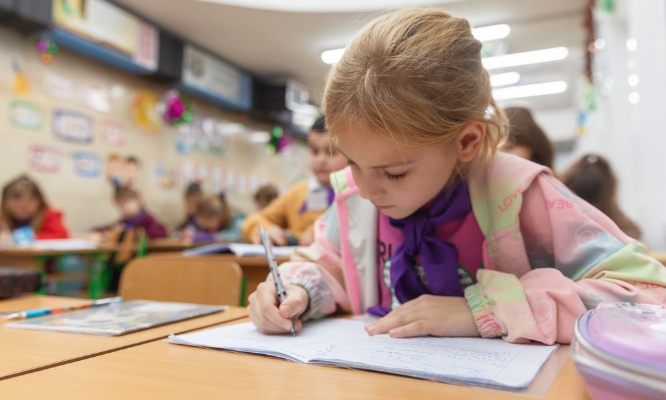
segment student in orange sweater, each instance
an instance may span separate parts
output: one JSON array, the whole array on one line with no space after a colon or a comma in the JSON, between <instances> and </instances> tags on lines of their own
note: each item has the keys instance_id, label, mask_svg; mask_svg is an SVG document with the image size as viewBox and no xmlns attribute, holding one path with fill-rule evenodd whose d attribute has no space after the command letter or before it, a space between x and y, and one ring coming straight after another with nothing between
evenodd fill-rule
<instances>
[{"instance_id":1,"label":"student in orange sweater","mask_svg":"<svg viewBox=\"0 0 666 400\"><path fill-rule=\"evenodd\" d=\"M62 213L49 207L38 185L26 175L22 175L5 185L2 192L2 203L0 212L2 223L2 235L4 241L8 241L14 231L20 228L30 227L34 233L35 239L59 239L68 238L69 233L62 220Z\"/></svg>"},{"instance_id":2,"label":"student in orange sweater","mask_svg":"<svg viewBox=\"0 0 666 400\"><path fill-rule=\"evenodd\" d=\"M311 174L309 178L295 184L283 195L272 201L266 208L247 217L244 222L241 229L244 240L253 243L260 243L259 232L259 226L263 225L271 241L277 245L297 244L303 246L307 246L313 242L313 223L328 207L332 202L334 196L329 177L330 173L345 166L345 159L329 141L329 137L325 124L325 118L321 117L314 122L308 137L310 151L309 162Z\"/></svg>"}]
</instances>

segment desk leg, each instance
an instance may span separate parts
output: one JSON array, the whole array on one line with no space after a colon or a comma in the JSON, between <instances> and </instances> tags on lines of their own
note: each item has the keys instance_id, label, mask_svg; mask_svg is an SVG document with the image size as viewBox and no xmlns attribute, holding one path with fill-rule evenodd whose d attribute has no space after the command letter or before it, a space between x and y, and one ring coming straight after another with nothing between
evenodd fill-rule
<instances>
[{"instance_id":1,"label":"desk leg","mask_svg":"<svg viewBox=\"0 0 666 400\"><path fill-rule=\"evenodd\" d=\"M40 279L41 283L40 288L36 293L39 295L43 295L47 294L48 283L47 279L46 262L48 257L44 256L37 256L35 260L36 269L40 272Z\"/></svg>"},{"instance_id":2,"label":"desk leg","mask_svg":"<svg viewBox=\"0 0 666 400\"><path fill-rule=\"evenodd\" d=\"M247 292L248 281L246 277L243 277L241 283L241 298L240 305L241 307L245 307L247 302L246 300Z\"/></svg>"},{"instance_id":3,"label":"desk leg","mask_svg":"<svg viewBox=\"0 0 666 400\"><path fill-rule=\"evenodd\" d=\"M104 255L100 253L92 255L92 260L90 266L89 278L88 282L89 298L94 299L100 298L104 293L108 284L108 268L106 268L106 261Z\"/></svg>"}]
</instances>

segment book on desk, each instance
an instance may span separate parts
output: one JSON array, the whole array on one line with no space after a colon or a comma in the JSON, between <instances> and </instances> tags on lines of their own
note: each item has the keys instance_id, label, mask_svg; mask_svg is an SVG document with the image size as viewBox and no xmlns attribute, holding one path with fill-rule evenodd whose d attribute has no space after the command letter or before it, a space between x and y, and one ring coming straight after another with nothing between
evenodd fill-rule
<instances>
[{"instance_id":1,"label":"book on desk","mask_svg":"<svg viewBox=\"0 0 666 400\"><path fill-rule=\"evenodd\" d=\"M240 257L245 256L265 256L265 250L263 246L259 244L235 243L228 242L230 243L214 243L184 250L183 255L189 256L211 254L230 253ZM299 248L298 246L277 246L272 249L276 257L287 256L289 255Z\"/></svg>"},{"instance_id":2,"label":"book on desk","mask_svg":"<svg viewBox=\"0 0 666 400\"><path fill-rule=\"evenodd\" d=\"M268 355L304 363L378 371L442 382L473 386L480 386L514 390L526 388L534 378L558 346L549 346L538 344L512 344L499 339L469 338L447 338L425 337L402 339L391 338L387 335L368 336L364 329L365 321L348 319L329 318L317 321L307 322L297 336L285 335L264 335L258 332L251 322L209 329L189 334L172 335L168 338L171 343Z\"/></svg>"},{"instance_id":3,"label":"book on desk","mask_svg":"<svg viewBox=\"0 0 666 400\"><path fill-rule=\"evenodd\" d=\"M7 328L52 331L89 334L107 336L116 336L218 312L228 308L224 306L205 305L158 301L134 300L96 308L89 308L83 310L50 315L4 324Z\"/></svg>"}]
</instances>

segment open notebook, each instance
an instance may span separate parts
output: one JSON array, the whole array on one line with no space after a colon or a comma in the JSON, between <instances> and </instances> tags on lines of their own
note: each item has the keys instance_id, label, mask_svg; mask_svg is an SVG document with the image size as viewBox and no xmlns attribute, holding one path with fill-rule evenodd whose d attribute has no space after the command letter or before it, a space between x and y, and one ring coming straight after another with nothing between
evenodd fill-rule
<instances>
[{"instance_id":1,"label":"open notebook","mask_svg":"<svg viewBox=\"0 0 666 400\"><path fill-rule=\"evenodd\" d=\"M251 323L231 325L180 335L171 335L168 341L178 344L206 347L269 355L299 362L378 371L442 382L476 386L486 386L508 389L521 389L528 386L557 347L537 344L513 344L497 339L467 338L442 338L428 337L404 339L391 338L386 335L368 336L364 329L365 321L330 318L306 323L296 337L290 335L274 336L260 334Z\"/></svg>"},{"instance_id":2,"label":"open notebook","mask_svg":"<svg viewBox=\"0 0 666 400\"><path fill-rule=\"evenodd\" d=\"M195 304L156 301L135 300L131 301L59 314L53 314L6 324L3 326L10 328L55 331L110 336L120 335L171 323L217 312L224 310L226 306L201 305Z\"/></svg>"}]
</instances>

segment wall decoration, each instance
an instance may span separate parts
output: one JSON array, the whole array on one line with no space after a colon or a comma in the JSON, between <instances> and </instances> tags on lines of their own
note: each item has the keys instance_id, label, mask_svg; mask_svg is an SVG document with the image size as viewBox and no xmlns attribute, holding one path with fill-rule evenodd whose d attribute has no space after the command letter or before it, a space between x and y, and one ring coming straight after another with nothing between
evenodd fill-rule
<instances>
[{"instance_id":1,"label":"wall decoration","mask_svg":"<svg viewBox=\"0 0 666 400\"><path fill-rule=\"evenodd\" d=\"M55 109L53 115L53 129L54 133L59 139L72 142L86 144L92 143L94 135L94 122L92 118L84 114L75 111L60 109Z\"/></svg>"},{"instance_id":2,"label":"wall decoration","mask_svg":"<svg viewBox=\"0 0 666 400\"><path fill-rule=\"evenodd\" d=\"M155 174L158 180L159 187L163 189L169 189L174 187L177 180L176 171L161 164L158 164L155 168Z\"/></svg>"},{"instance_id":3,"label":"wall decoration","mask_svg":"<svg viewBox=\"0 0 666 400\"><path fill-rule=\"evenodd\" d=\"M44 114L41 108L32 103L15 99L10 102L9 116L11 125L19 129L34 130L40 130L44 124Z\"/></svg>"},{"instance_id":4,"label":"wall decoration","mask_svg":"<svg viewBox=\"0 0 666 400\"><path fill-rule=\"evenodd\" d=\"M225 191L230 192L234 192L236 188L236 172L233 170L229 169L226 173L226 180Z\"/></svg>"},{"instance_id":5,"label":"wall decoration","mask_svg":"<svg viewBox=\"0 0 666 400\"><path fill-rule=\"evenodd\" d=\"M36 43L36 48L39 52L42 63L46 64L50 64L54 55L58 53L59 49L57 44L52 40L48 38L42 38Z\"/></svg>"},{"instance_id":6,"label":"wall decoration","mask_svg":"<svg viewBox=\"0 0 666 400\"><path fill-rule=\"evenodd\" d=\"M211 190L214 192L219 192L224 191L223 172L222 168L218 166L213 166L211 172Z\"/></svg>"},{"instance_id":7,"label":"wall decoration","mask_svg":"<svg viewBox=\"0 0 666 400\"><path fill-rule=\"evenodd\" d=\"M96 153L88 152L76 152L73 154L74 162L75 173L79 176L92 178L100 176L101 172L101 167L99 158Z\"/></svg>"},{"instance_id":8,"label":"wall decoration","mask_svg":"<svg viewBox=\"0 0 666 400\"><path fill-rule=\"evenodd\" d=\"M55 173L60 170L61 162L61 156L59 151L53 147L41 145L32 145L28 151L28 165L34 172Z\"/></svg>"},{"instance_id":9,"label":"wall decoration","mask_svg":"<svg viewBox=\"0 0 666 400\"><path fill-rule=\"evenodd\" d=\"M13 93L16 95L21 95L26 94L31 92L31 87L27 78L23 72L17 60L12 61L12 68L14 73L13 88Z\"/></svg>"},{"instance_id":10,"label":"wall decoration","mask_svg":"<svg viewBox=\"0 0 666 400\"><path fill-rule=\"evenodd\" d=\"M141 161L136 156L129 156L123 157L115 153L113 153L108 155L105 167L105 175L108 181L115 187L123 185L128 186L135 189L139 187L138 181L141 168Z\"/></svg>"},{"instance_id":11,"label":"wall decoration","mask_svg":"<svg viewBox=\"0 0 666 400\"><path fill-rule=\"evenodd\" d=\"M116 146L121 146L125 144L126 140L126 135L125 126L123 123L109 120L101 121L101 136L105 143Z\"/></svg>"},{"instance_id":12,"label":"wall decoration","mask_svg":"<svg viewBox=\"0 0 666 400\"><path fill-rule=\"evenodd\" d=\"M65 78L55 75L51 73L47 73L44 78L43 87L45 92L55 98L65 100L69 99L73 97L73 85L71 81Z\"/></svg>"},{"instance_id":13,"label":"wall decoration","mask_svg":"<svg viewBox=\"0 0 666 400\"><path fill-rule=\"evenodd\" d=\"M181 163L180 170L181 186L184 188L191 183L196 181L195 172L195 166L194 162L188 160Z\"/></svg>"},{"instance_id":14,"label":"wall decoration","mask_svg":"<svg viewBox=\"0 0 666 400\"><path fill-rule=\"evenodd\" d=\"M193 118L192 108L193 109L191 100L187 97L182 95L178 90L171 90L167 92L165 99L165 109L163 115L163 120L173 126L184 124L191 122Z\"/></svg>"},{"instance_id":15,"label":"wall decoration","mask_svg":"<svg viewBox=\"0 0 666 400\"><path fill-rule=\"evenodd\" d=\"M158 132L162 125L158 109L159 101L157 94L148 90L140 90L135 96L132 103L131 108L132 115L134 120L141 130L148 133L153 133Z\"/></svg>"},{"instance_id":16,"label":"wall decoration","mask_svg":"<svg viewBox=\"0 0 666 400\"><path fill-rule=\"evenodd\" d=\"M106 113L111 111L110 94L108 90L100 86L96 85L90 85L86 87L85 95L85 99L87 106L96 111L102 112Z\"/></svg>"}]
</instances>

